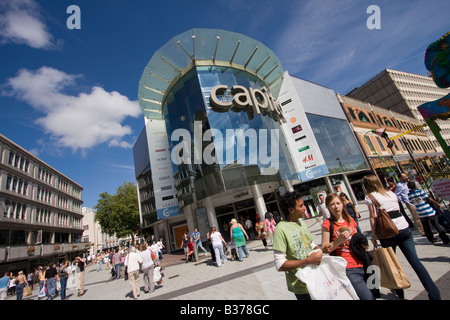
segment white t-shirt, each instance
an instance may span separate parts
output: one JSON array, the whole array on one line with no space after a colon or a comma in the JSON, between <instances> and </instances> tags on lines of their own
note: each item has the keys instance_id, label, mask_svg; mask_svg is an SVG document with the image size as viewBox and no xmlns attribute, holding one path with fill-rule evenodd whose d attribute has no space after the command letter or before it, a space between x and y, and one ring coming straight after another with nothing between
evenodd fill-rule
<instances>
[{"instance_id":1,"label":"white t-shirt","mask_svg":"<svg viewBox=\"0 0 450 320\"><path fill-rule=\"evenodd\" d=\"M371 195L379 202L380 206L388 212L393 211L399 211L400 209L397 195L391 191L387 191L388 196L385 196L377 192L372 192ZM399 230L407 229L410 226L402 214L401 216L393 219L392 220ZM367 206L374 204L367 195L365 198L365 202Z\"/></svg>"},{"instance_id":2,"label":"white t-shirt","mask_svg":"<svg viewBox=\"0 0 450 320\"><path fill-rule=\"evenodd\" d=\"M215 232L210 235L210 239L212 240L212 245L215 246L220 246L222 242L221 237L221 236L220 232Z\"/></svg>"}]
</instances>

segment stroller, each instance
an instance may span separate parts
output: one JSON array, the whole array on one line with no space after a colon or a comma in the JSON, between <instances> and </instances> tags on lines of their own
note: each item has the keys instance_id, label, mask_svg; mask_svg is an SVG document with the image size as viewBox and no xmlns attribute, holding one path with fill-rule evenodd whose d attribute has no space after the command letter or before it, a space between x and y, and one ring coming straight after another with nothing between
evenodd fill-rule
<instances>
[{"instance_id":1,"label":"stroller","mask_svg":"<svg viewBox=\"0 0 450 320\"><path fill-rule=\"evenodd\" d=\"M186 263L193 261L194 261L194 244L191 242L190 241L187 245L188 249L188 252L186 258Z\"/></svg>"}]
</instances>

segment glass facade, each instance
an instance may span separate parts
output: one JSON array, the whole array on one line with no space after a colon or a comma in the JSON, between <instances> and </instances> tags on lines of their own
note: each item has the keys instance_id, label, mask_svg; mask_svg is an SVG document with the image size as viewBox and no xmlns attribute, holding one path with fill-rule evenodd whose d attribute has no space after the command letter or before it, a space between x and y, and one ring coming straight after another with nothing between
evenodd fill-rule
<instances>
[{"instance_id":1,"label":"glass facade","mask_svg":"<svg viewBox=\"0 0 450 320\"><path fill-rule=\"evenodd\" d=\"M280 180L279 174L269 175L261 175L262 168L272 164L268 161L271 155L271 129L275 129L276 123L272 118L259 114L252 118L244 111L237 112L230 110L223 112L218 112L211 109L209 105L209 98L212 88L217 85L227 85L229 89L236 84L248 88L260 89L265 84L255 76L240 70L227 67L209 66L195 68L180 79L170 92L163 107L163 114L165 118L169 141L170 150L179 158L184 158L183 163L174 162L173 166L180 206L186 205L227 190L249 186L255 182L260 183ZM180 147L181 140L188 140L187 148ZM188 132L188 137L179 138L178 132ZM195 153L197 147L201 151ZM226 95L223 99L230 99ZM277 153L282 157L281 152ZM184 154L188 150L188 155Z\"/></svg>"},{"instance_id":2,"label":"glass facade","mask_svg":"<svg viewBox=\"0 0 450 320\"><path fill-rule=\"evenodd\" d=\"M322 116L307 113L308 120L313 130L316 139L329 171L332 174L355 171L368 170L369 167L355 138L346 120Z\"/></svg>"},{"instance_id":3,"label":"glass facade","mask_svg":"<svg viewBox=\"0 0 450 320\"><path fill-rule=\"evenodd\" d=\"M170 251L178 249L183 231L198 228L205 236L208 226L217 225L224 236L228 234L228 224L231 218L253 220L266 212L280 212L278 204L280 187L299 189L308 208L308 217L315 216L319 193L334 191L350 192L353 188L346 177L370 169L348 123L334 92L327 88L289 75L273 52L261 43L240 34L219 30L193 29L174 37L153 55L143 72L139 85L138 96L140 105L146 118L146 126L135 144L134 151L136 178L139 190L141 222L142 228L151 228L157 238L164 237ZM157 196L168 190L173 191L173 184L176 188L177 216L157 215L157 210L164 209L163 201L169 201L167 197ZM173 170L173 180L158 184L162 178L166 181L169 173L157 174L168 169Z\"/></svg>"}]
</instances>

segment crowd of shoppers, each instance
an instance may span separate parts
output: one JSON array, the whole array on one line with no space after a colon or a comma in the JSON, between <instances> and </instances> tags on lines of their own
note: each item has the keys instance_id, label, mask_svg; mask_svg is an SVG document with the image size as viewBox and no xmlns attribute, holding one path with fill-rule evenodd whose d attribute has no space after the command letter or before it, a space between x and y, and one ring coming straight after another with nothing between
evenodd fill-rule
<instances>
[{"instance_id":1,"label":"crowd of shoppers","mask_svg":"<svg viewBox=\"0 0 450 320\"><path fill-rule=\"evenodd\" d=\"M321 245L316 245L306 225L302 220L305 216L306 208L300 192L292 191L285 194L282 198L280 204L285 215L286 219L277 225L274 231L274 257L277 270L285 272L288 290L292 292L300 300L309 300L311 297L305 284L298 279L295 275L298 270L308 265L320 265L323 253L339 256L346 260L346 275L360 300L375 300L373 288L368 288L366 271L367 262L352 244L351 240L354 235L362 244L366 236L362 234L358 224L359 214L351 200L343 193L320 194L319 219L322 226ZM432 232L431 225L435 228L444 244L448 244L450 240L446 234L448 230L441 226L435 216L435 211L432 206L439 208L440 204L418 187L415 181L409 180L406 174L402 173L396 186L391 179L385 188L377 176L371 174L363 177L363 184L366 191L365 203L369 210L369 219L371 227L371 240L375 249L380 244L383 248L392 247L395 253L397 246L401 250L408 262L414 270L427 293L430 300L441 300L440 292L417 255L411 229L414 227L432 243L437 241ZM387 237L376 233L375 225L381 210L385 210L398 232L397 235ZM408 219L402 203L407 207L414 220L414 225ZM400 298L405 298L403 289L391 290Z\"/></svg>"}]
</instances>

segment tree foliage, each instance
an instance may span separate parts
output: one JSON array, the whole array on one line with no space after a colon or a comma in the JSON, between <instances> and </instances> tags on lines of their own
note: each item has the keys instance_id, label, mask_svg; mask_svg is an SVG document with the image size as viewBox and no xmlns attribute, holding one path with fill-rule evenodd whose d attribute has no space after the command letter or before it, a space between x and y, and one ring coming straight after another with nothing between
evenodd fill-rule
<instances>
[{"instance_id":1,"label":"tree foliage","mask_svg":"<svg viewBox=\"0 0 450 320\"><path fill-rule=\"evenodd\" d=\"M139 211L138 200L136 187L132 182L127 182L117 188L117 192L112 196L108 192L104 192L99 195L100 198L94 208L96 211L95 220L100 224L102 231L110 236L116 235L119 238L131 236L134 243L134 236L140 228Z\"/></svg>"}]
</instances>

